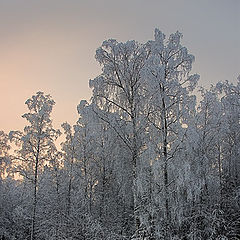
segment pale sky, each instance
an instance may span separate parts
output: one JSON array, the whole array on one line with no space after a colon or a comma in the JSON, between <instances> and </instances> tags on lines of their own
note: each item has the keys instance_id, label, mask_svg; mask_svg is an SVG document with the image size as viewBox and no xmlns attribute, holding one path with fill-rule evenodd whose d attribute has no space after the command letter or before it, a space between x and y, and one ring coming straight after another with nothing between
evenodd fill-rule
<instances>
[{"instance_id":1,"label":"pale sky","mask_svg":"<svg viewBox=\"0 0 240 240\"><path fill-rule=\"evenodd\" d=\"M167 35L178 30L184 34L183 43L196 58L193 71L201 75L200 85L208 86L219 81L228 80L234 82L240 73L240 0L124 0L118 1L110 0L0 0L0 81L1 85L0 104L1 111L0 130L7 132L11 130L22 130L26 122L21 117L27 110L24 102L38 91L51 95L56 102L52 116L56 127L60 127L61 123L67 121L73 124L78 118L76 108L81 99L90 99L91 91L88 86L89 79L96 77L100 72L100 68L95 60L95 51L105 39L114 38L120 41L126 41L132 39L142 42L153 39L153 30L157 27Z\"/></svg>"}]
</instances>

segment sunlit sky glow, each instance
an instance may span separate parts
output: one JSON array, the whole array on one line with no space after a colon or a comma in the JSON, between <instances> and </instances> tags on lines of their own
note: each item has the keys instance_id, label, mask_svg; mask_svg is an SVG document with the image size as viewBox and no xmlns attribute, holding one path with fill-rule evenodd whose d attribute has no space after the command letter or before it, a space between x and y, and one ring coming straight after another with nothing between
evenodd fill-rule
<instances>
[{"instance_id":1,"label":"sunlit sky glow","mask_svg":"<svg viewBox=\"0 0 240 240\"><path fill-rule=\"evenodd\" d=\"M201 75L200 85L208 86L220 80L226 80L235 81L240 72L240 0L232 0L123 0L119 1L111 0L43 0L39 1L31 0L0 0L0 81L1 85L0 104L1 109L0 130L9 131L23 128L26 122L21 117L27 110L24 102L39 90L51 95L56 102L53 114L53 119L56 127L60 127L61 122L67 121L72 124L78 119L76 107L81 99L90 99L91 91L88 86L89 79L97 76L100 72L100 68L94 58L95 51L105 39L113 38L122 41L133 39L143 42L153 38L153 31L156 26L167 35L178 30L184 34L183 43L196 58L193 70Z\"/></svg>"}]
</instances>

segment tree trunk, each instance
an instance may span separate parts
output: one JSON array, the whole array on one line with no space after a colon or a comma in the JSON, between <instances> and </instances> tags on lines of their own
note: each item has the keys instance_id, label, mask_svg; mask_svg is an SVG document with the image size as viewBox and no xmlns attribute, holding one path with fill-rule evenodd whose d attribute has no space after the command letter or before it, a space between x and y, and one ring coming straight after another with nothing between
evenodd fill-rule
<instances>
[{"instance_id":1,"label":"tree trunk","mask_svg":"<svg viewBox=\"0 0 240 240\"><path fill-rule=\"evenodd\" d=\"M136 237L138 237L141 223L140 224L140 219L139 215L140 207L138 196L137 176L138 175L137 170L137 159L138 155L137 150L138 152L137 145L137 141L136 122L135 113L132 105L131 110L131 118L133 126L133 130L132 149L132 154L133 172L133 191L134 209L134 213L135 227L135 231Z\"/></svg>"},{"instance_id":2,"label":"tree trunk","mask_svg":"<svg viewBox=\"0 0 240 240\"><path fill-rule=\"evenodd\" d=\"M170 239L169 234L170 226L170 219L169 200L169 192L168 185L169 187L168 174L168 154L167 145L168 143L167 138L168 132L167 125L167 121L166 108L164 96L162 98L162 123L163 145L163 149L164 167L164 185L165 203L165 212L166 216L165 239ZM162 91L164 95L164 88L162 88Z\"/></svg>"},{"instance_id":3,"label":"tree trunk","mask_svg":"<svg viewBox=\"0 0 240 240\"><path fill-rule=\"evenodd\" d=\"M36 214L37 197L37 186L38 170L39 154L40 148L39 143L40 145L40 141L39 139L38 145L36 158L35 165L34 183L34 190L33 209L32 218L31 235L31 240L35 240L35 230Z\"/></svg>"},{"instance_id":4,"label":"tree trunk","mask_svg":"<svg viewBox=\"0 0 240 240\"><path fill-rule=\"evenodd\" d=\"M218 164L219 180L219 184L220 200L220 207L222 204L222 188L223 190L222 183L222 171L221 156L221 147L219 143L218 148Z\"/></svg>"}]
</instances>

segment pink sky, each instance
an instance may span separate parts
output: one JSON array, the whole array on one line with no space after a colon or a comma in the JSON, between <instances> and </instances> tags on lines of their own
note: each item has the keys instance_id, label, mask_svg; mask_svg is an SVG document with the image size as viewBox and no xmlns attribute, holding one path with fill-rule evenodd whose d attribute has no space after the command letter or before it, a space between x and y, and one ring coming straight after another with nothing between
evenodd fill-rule
<instances>
[{"instance_id":1,"label":"pink sky","mask_svg":"<svg viewBox=\"0 0 240 240\"><path fill-rule=\"evenodd\" d=\"M88 80L100 74L100 68L94 59L95 51L105 39L112 38L122 41L133 39L143 42L153 38L153 33L155 26L167 34L180 30L184 36L183 43L196 58L193 71L201 75L200 84L208 86L218 81L228 79L233 82L240 73L240 49L239 45L240 39L240 2L236 0L214 0L210 1L178 0L165 1L161 0L123 0L119 1L107 0L91 0L87 1L79 0L54 0L50 1L44 0L39 1L29 0L9 0L0 2L0 80L1 86L0 105L1 109L0 128L6 132L17 129L21 130L26 123L21 117L27 110L24 102L39 90L51 95L56 102L53 114L55 126L60 127L61 122L68 121L73 124L77 119L76 107L81 99L90 99L91 91L88 87Z\"/></svg>"}]
</instances>

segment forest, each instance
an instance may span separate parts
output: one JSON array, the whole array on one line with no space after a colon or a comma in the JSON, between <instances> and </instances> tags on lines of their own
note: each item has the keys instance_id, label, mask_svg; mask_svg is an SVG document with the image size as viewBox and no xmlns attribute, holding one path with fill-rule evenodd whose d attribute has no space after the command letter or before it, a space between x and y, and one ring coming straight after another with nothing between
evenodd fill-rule
<instances>
[{"instance_id":1,"label":"forest","mask_svg":"<svg viewBox=\"0 0 240 240\"><path fill-rule=\"evenodd\" d=\"M215 240L240 239L240 76L234 83L224 80L208 88L198 86L200 75L192 73L194 57L182 43L182 33L176 32L167 37L159 30L155 29L154 39L143 43L132 40L124 43L111 39L104 41L97 50L95 58L101 67L101 74L88 82L92 92L91 101L81 100L77 108L80 117L73 126L66 122L61 125L61 129L54 129L51 115L55 102L51 96L40 91L35 94L26 101L28 112L22 116L27 122L22 131L0 132L0 240L7 240L181 240ZM62 145L56 143L61 135Z\"/></svg>"}]
</instances>

